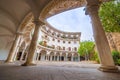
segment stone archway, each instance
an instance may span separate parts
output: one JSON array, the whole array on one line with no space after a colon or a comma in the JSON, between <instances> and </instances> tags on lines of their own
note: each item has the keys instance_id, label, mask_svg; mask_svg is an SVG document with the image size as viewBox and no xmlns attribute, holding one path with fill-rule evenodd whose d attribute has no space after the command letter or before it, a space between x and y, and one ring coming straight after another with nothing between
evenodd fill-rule
<instances>
[{"instance_id":1,"label":"stone archway","mask_svg":"<svg viewBox=\"0 0 120 80\"><path fill-rule=\"evenodd\" d=\"M55 55L54 57L54 52L50 52L50 57L49 55L50 58L49 59L50 61L54 61Z\"/></svg>"},{"instance_id":2,"label":"stone archway","mask_svg":"<svg viewBox=\"0 0 120 80\"><path fill-rule=\"evenodd\" d=\"M73 5L73 4L72 0L71 1L67 0L66 1L62 0L63 1L59 0L52 0L46 7L42 10L40 15L39 15L39 13L41 11L37 11L40 9L35 9L35 6L31 6L32 8L32 12L33 10L35 21L34 19L35 27L35 34L34 32L31 44L29 51L29 55L27 60L25 64L23 65L33 65L34 63L33 59L34 57L35 50L39 33L39 26L42 26L44 23L40 22L40 20L39 21L39 16L41 20L41 17L43 18L42 19L45 19L51 16L64 11L78 7L80 7L84 5L85 7L86 5L86 14L90 15L92 23L93 33L94 33L94 37L97 47L99 54L101 65L100 70L108 70L106 71L111 70L117 70L117 68L116 68L113 60L111 54L107 39L106 38L105 33L102 27L102 25L99 18L98 13L98 11L101 1L107 1L105 0L78 0L78 2ZM13 44L13 49L11 50L11 54L8 56L10 56L7 60L7 62L13 62L13 60L11 60L11 56L13 59L14 54L12 53L16 51L12 51L15 49L20 37L19 35L17 38L16 36L16 40L14 46ZM68 7L68 2L71 3L71 6ZM43 16L41 16L41 15L44 14ZM34 13L37 12L36 14ZM66 7L67 5L67 9ZM40 25L38 24L40 23ZM78 4L79 3L81 4ZM77 6L74 6L75 5Z\"/></svg>"},{"instance_id":3,"label":"stone archway","mask_svg":"<svg viewBox=\"0 0 120 80\"><path fill-rule=\"evenodd\" d=\"M66 54L64 53L62 53L61 57L61 61L66 61Z\"/></svg>"},{"instance_id":4,"label":"stone archway","mask_svg":"<svg viewBox=\"0 0 120 80\"><path fill-rule=\"evenodd\" d=\"M19 47L18 49L19 49L16 53L15 59L18 60L20 60L22 58L22 54L24 54L25 42L23 41Z\"/></svg>"},{"instance_id":5,"label":"stone archway","mask_svg":"<svg viewBox=\"0 0 120 80\"><path fill-rule=\"evenodd\" d=\"M72 61L72 53L68 53L67 61L68 59L68 61Z\"/></svg>"},{"instance_id":6,"label":"stone archway","mask_svg":"<svg viewBox=\"0 0 120 80\"><path fill-rule=\"evenodd\" d=\"M60 53L58 52L56 52L56 61L60 61Z\"/></svg>"},{"instance_id":7,"label":"stone archway","mask_svg":"<svg viewBox=\"0 0 120 80\"><path fill-rule=\"evenodd\" d=\"M73 61L79 61L79 55L76 53L74 53L73 57Z\"/></svg>"},{"instance_id":8,"label":"stone archway","mask_svg":"<svg viewBox=\"0 0 120 80\"><path fill-rule=\"evenodd\" d=\"M94 35L95 43L96 43L99 55L101 64L101 67L99 69L103 71L113 71L113 70L117 71L119 69L117 68L116 68L111 54L109 45L107 39L105 35L105 33L102 26L101 22L98 15L98 12L101 2L105 0L80 0L81 3L82 1L85 2L86 10L85 14L90 16L92 24L93 33ZM63 4L58 3L56 7L55 8L52 6L53 10L50 12L54 15L58 13L60 13L60 11L62 11L62 12L65 10L62 10L64 9L60 10L59 12L60 7L61 8L60 6L64 7L61 5ZM71 61L70 56L67 56L69 57L69 61L70 59ZM64 0L63 3L61 0L61 3L65 4L64 3ZM51 7L48 9L51 10ZM59 5L59 7L57 7L58 5ZM49 15L48 11L46 14L48 13ZM55 3L50 3L53 4ZM107 59L109 60L106 60Z\"/></svg>"},{"instance_id":9,"label":"stone archway","mask_svg":"<svg viewBox=\"0 0 120 80\"><path fill-rule=\"evenodd\" d=\"M41 61L45 61L46 60L46 56L47 52L45 50L41 50L39 56L39 60Z\"/></svg>"},{"instance_id":10,"label":"stone archway","mask_svg":"<svg viewBox=\"0 0 120 80\"><path fill-rule=\"evenodd\" d=\"M26 61L27 60L29 47L31 45L27 44L26 45L23 52L21 59L22 60Z\"/></svg>"}]
</instances>

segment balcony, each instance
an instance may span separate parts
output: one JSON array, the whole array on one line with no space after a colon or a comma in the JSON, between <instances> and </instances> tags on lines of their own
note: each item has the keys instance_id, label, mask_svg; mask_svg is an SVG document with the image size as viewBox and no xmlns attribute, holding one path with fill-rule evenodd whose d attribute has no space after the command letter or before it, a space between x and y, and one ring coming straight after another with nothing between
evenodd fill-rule
<instances>
[{"instance_id":1,"label":"balcony","mask_svg":"<svg viewBox=\"0 0 120 80\"><path fill-rule=\"evenodd\" d=\"M40 49L41 49L49 51L56 52L69 53L77 53L77 51L72 51L64 50L60 50L49 47L41 46L43 45L38 45L37 48Z\"/></svg>"}]
</instances>

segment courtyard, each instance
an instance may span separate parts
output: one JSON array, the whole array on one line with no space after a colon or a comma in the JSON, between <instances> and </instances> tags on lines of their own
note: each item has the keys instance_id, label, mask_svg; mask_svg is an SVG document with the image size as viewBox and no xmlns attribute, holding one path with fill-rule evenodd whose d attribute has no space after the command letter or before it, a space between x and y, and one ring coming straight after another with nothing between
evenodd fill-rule
<instances>
[{"instance_id":1,"label":"courtyard","mask_svg":"<svg viewBox=\"0 0 120 80\"><path fill-rule=\"evenodd\" d=\"M0 3L0 80L120 80L120 41L119 37L120 33L120 14L119 16L120 8L120 0L112 0L114 1L108 0L1 0ZM69 12L71 14L66 14L63 18L59 17L54 17L58 15L68 11L72 11L73 9L78 11ZM55 20L50 20L53 16ZM53 24L50 23L49 20L52 21ZM88 40L89 44L85 44ZM85 33L84 38L83 38L84 31ZM71 17L67 17L67 15L70 16ZM97 62L101 64L97 64Z\"/></svg>"},{"instance_id":2,"label":"courtyard","mask_svg":"<svg viewBox=\"0 0 120 80\"><path fill-rule=\"evenodd\" d=\"M112 73L102 72L97 69L100 65L101 64L93 64L93 62L57 62L51 61L53 62L43 61L39 61L38 63L37 61L37 66L20 66L22 62L17 62L8 64L4 63L1 63L0 66L0 80L120 80L120 73ZM120 70L120 67L119 68Z\"/></svg>"}]
</instances>

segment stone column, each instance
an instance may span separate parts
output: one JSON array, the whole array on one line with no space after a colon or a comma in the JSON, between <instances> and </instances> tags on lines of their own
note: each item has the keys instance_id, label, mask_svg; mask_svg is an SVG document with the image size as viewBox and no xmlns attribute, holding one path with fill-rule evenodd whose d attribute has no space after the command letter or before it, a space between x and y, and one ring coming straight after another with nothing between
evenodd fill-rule
<instances>
[{"instance_id":1,"label":"stone column","mask_svg":"<svg viewBox=\"0 0 120 80\"><path fill-rule=\"evenodd\" d=\"M87 0L86 13L87 14L89 15L91 19L93 32L95 41L99 55L101 66L100 65L99 70L103 71L114 72L118 71L118 69L115 65L112 57L109 45L107 39L105 35L105 33L103 29L103 27L100 20L98 15L98 11L100 4L99 0Z\"/></svg>"},{"instance_id":2,"label":"stone column","mask_svg":"<svg viewBox=\"0 0 120 80\"><path fill-rule=\"evenodd\" d=\"M36 57L36 61L39 61L39 58L41 49L38 49L37 47L36 51L35 55L36 53L35 59Z\"/></svg>"},{"instance_id":3,"label":"stone column","mask_svg":"<svg viewBox=\"0 0 120 80\"><path fill-rule=\"evenodd\" d=\"M25 61L26 61L28 56L28 52L27 52L25 57Z\"/></svg>"},{"instance_id":4,"label":"stone column","mask_svg":"<svg viewBox=\"0 0 120 80\"><path fill-rule=\"evenodd\" d=\"M21 38L24 37L20 35L20 39L17 47L16 50L14 58L14 60L15 62L17 58L22 44L23 43L23 39Z\"/></svg>"},{"instance_id":5,"label":"stone column","mask_svg":"<svg viewBox=\"0 0 120 80\"><path fill-rule=\"evenodd\" d=\"M56 51L54 54L54 61L56 61Z\"/></svg>"},{"instance_id":6,"label":"stone column","mask_svg":"<svg viewBox=\"0 0 120 80\"><path fill-rule=\"evenodd\" d=\"M68 53L66 53L65 61L68 61Z\"/></svg>"},{"instance_id":7,"label":"stone column","mask_svg":"<svg viewBox=\"0 0 120 80\"><path fill-rule=\"evenodd\" d=\"M57 61L59 61L59 55L57 55Z\"/></svg>"},{"instance_id":8,"label":"stone column","mask_svg":"<svg viewBox=\"0 0 120 80\"><path fill-rule=\"evenodd\" d=\"M52 61L52 55L50 55L50 61Z\"/></svg>"},{"instance_id":9,"label":"stone column","mask_svg":"<svg viewBox=\"0 0 120 80\"><path fill-rule=\"evenodd\" d=\"M18 44L17 48L16 49L14 57L14 61L16 61L19 53L19 48L20 50L21 45Z\"/></svg>"},{"instance_id":10,"label":"stone column","mask_svg":"<svg viewBox=\"0 0 120 80\"><path fill-rule=\"evenodd\" d=\"M35 28L33 36L31 42L29 50L27 59L25 63L24 62L23 66L29 66L36 65L34 61L35 52L37 47L39 34L40 28L43 24L44 26L44 23L37 19L35 21L34 19Z\"/></svg>"},{"instance_id":11,"label":"stone column","mask_svg":"<svg viewBox=\"0 0 120 80\"><path fill-rule=\"evenodd\" d=\"M62 53L60 53L59 60L62 61Z\"/></svg>"},{"instance_id":12,"label":"stone column","mask_svg":"<svg viewBox=\"0 0 120 80\"><path fill-rule=\"evenodd\" d=\"M50 62L50 55L48 55L48 59Z\"/></svg>"},{"instance_id":13,"label":"stone column","mask_svg":"<svg viewBox=\"0 0 120 80\"><path fill-rule=\"evenodd\" d=\"M14 62L14 58L16 53L17 48L19 44L20 38L22 34L23 33L17 32L14 43L13 44L10 50L6 61L5 62L7 63Z\"/></svg>"},{"instance_id":14,"label":"stone column","mask_svg":"<svg viewBox=\"0 0 120 80\"><path fill-rule=\"evenodd\" d=\"M39 61L39 53L37 53L36 60Z\"/></svg>"},{"instance_id":15,"label":"stone column","mask_svg":"<svg viewBox=\"0 0 120 80\"><path fill-rule=\"evenodd\" d=\"M71 58L71 62L72 60L73 62L74 54L72 54Z\"/></svg>"},{"instance_id":16,"label":"stone column","mask_svg":"<svg viewBox=\"0 0 120 80\"><path fill-rule=\"evenodd\" d=\"M49 59L49 57L47 53L46 55L46 61L50 60Z\"/></svg>"},{"instance_id":17,"label":"stone column","mask_svg":"<svg viewBox=\"0 0 120 80\"><path fill-rule=\"evenodd\" d=\"M45 54L45 61L47 61L47 54Z\"/></svg>"},{"instance_id":18,"label":"stone column","mask_svg":"<svg viewBox=\"0 0 120 80\"><path fill-rule=\"evenodd\" d=\"M80 61L80 56L78 54L78 61Z\"/></svg>"},{"instance_id":19,"label":"stone column","mask_svg":"<svg viewBox=\"0 0 120 80\"><path fill-rule=\"evenodd\" d=\"M22 52L20 59L21 62L24 56L25 51L27 47L26 44Z\"/></svg>"},{"instance_id":20,"label":"stone column","mask_svg":"<svg viewBox=\"0 0 120 80\"><path fill-rule=\"evenodd\" d=\"M50 53L52 52L48 51L47 51L46 55L47 53L47 60L50 61Z\"/></svg>"}]
</instances>

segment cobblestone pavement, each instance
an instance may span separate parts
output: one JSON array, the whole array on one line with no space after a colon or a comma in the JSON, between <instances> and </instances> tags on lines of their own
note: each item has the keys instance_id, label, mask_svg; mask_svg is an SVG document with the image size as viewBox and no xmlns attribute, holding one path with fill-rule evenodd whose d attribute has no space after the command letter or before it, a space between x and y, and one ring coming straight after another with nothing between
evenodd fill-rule
<instances>
[{"instance_id":1,"label":"cobblestone pavement","mask_svg":"<svg viewBox=\"0 0 120 80\"><path fill-rule=\"evenodd\" d=\"M26 66L20 66L20 63L17 62L16 64L0 64L0 80L120 80L120 73L110 73L102 72L96 69L101 65L97 64L92 64L88 63L87 65L85 62L85 64L78 62L38 62L38 65L36 66L30 66L24 67Z\"/></svg>"}]
</instances>

